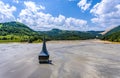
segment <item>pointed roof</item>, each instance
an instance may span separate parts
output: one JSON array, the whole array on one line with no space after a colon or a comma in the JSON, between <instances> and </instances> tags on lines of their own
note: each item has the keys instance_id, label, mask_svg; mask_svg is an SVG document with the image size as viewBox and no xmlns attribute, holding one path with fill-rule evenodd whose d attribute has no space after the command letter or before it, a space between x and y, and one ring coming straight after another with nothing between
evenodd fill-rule
<instances>
[{"instance_id":1,"label":"pointed roof","mask_svg":"<svg viewBox=\"0 0 120 78\"><path fill-rule=\"evenodd\" d=\"M45 56L49 56L49 54L46 47L46 43L45 36L43 38L43 43L42 50L40 54L40 55Z\"/></svg>"}]
</instances>

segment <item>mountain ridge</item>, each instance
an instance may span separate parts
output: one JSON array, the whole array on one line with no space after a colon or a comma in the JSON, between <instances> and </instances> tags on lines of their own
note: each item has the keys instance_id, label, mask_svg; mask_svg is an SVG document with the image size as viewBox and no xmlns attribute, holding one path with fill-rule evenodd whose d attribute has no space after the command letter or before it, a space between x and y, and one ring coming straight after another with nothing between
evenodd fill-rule
<instances>
[{"instance_id":1,"label":"mountain ridge","mask_svg":"<svg viewBox=\"0 0 120 78\"><path fill-rule=\"evenodd\" d=\"M56 29L56 28L49 31L36 31L30 28L26 25L22 23L14 21L13 21L11 22L0 23L0 42L5 41L10 41L11 43L11 41L15 42L13 41L17 42L15 41L20 42L32 42L37 41L41 42L42 40L43 35L45 35L47 40L79 40L92 39L99 38L103 40L118 41L120 41L119 34L120 36L119 32L120 34L120 25L112 29L104 35L99 34L104 31L82 31L68 30L64 30Z\"/></svg>"}]
</instances>

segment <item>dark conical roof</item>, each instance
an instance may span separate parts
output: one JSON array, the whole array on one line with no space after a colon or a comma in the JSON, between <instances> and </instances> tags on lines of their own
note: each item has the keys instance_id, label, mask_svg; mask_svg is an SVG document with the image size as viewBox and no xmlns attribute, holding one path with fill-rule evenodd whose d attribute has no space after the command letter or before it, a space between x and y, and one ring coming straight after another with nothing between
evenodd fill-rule
<instances>
[{"instance_id":1,"label":"dark conical roof","mask_svg":"<svg viewBox=\"0 0 120 78\"><path fill-rule=\"evenodd\" d=\"M46 47L46 42L45 37L44 35L43 42L42 50L40 54L40 55L47 56L49 56L49 54Z\"/></svg>"}]
</instances>

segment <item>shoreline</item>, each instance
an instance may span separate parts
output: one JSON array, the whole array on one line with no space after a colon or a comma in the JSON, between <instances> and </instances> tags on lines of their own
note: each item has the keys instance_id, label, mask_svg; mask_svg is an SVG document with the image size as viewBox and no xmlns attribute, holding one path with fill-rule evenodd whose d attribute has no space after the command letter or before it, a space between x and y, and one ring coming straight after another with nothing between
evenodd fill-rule
<instances>
[{"instance_id":1,"label":"shoreline","mask_svg":"<svg viewBox=\"0 0 120 78\"><path fill-rule=\"evenodd\" d=\"M120 42L115 42L104 40L100 40L97 42L101 42L107 44L120 44Z\"/></svg>"},{"instance_id":2,"label":"shoreline","mask_svg":"<svg viewBox=\"0 0 120 78\"><path fill-rule=\"evenodd\" d=\"M74 42L74 41L76 42L81 41L79 42L84 41L96 41L101 43L110 44L110 43L113 44L120 44L120 42L114 42L105 40L95 39L89 39L85 40L51 40L46 42L50 42L56 43L65 42ZM27 44L38 44L43 42L34 42L30 43L26 42L0 42L0 44L7 44L14 43Z\"/></svg>"}]
</instances>

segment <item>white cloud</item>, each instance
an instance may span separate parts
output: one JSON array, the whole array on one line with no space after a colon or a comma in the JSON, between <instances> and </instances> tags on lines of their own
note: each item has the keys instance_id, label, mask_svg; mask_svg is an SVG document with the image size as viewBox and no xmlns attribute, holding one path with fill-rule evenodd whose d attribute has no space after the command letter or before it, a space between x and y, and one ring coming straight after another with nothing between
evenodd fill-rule
<instances>
[{"instance_id":1,"label":"white cloud","mask_svg":"<svg viewBox=\"0 0 120 78\"><path fill-rule=\"evenodd\" d=\"M45 7L41 5L36 5L35 2L29 1L25 1L24 3L26 7L26 9L28 9L34 12L38 11L39 10L45 10Z\"/></svg>"},{"instance_id":2,"label":"white cloud","mask_svg":"<svg viewBox=\"0 0 120 78\"><path fill-rule=\"evenodd\" d=\"M120 25L120 0L102 0L101 2L96 4L91 10L90 13L91 13L96 17L91 19L92 22L97 24L101 26L102 27L107 28L109 26L113 26Z\"/></svg>"},{"instance_id":3,"label":"white cloud","mask_svg":"<svg viewBox=\"0 0 120 78\"><path fill-rule=\"evenodd\" d=\"M46 8L42 8L45 6L37 5L33 2L29 1L26 2L24 2L25 8L26 9L21 10L20 15L19 13L19 18L16 20L19 21L27 25L36 30L49 30L53 28L65 29L70 30L85 30L87 26L87 21L80 19L76 19L71 17L69 18L64 17L66 16L60 15L58 17L54 17L50 14L43 13L42 10Z\"/></svg>"},{"instance_id":4,"label":"white cloud","mask_svg":"<svg viewBox=\"0 0 120 78\"><path fill-rule=\"evenodd\" d=\"M81 10L85 11L86 10L91 6L91 2L87 2L87 0L80 0L78 4L77 4L81 9Z\"/></svg>"},{"instance_id":5,"label":"white cloud","mask_svg":"<svg viewBox=\"0 0 120 78\"><path fill-rule=\"evenodd\" d=\"M16 11L16 7L15 6L11 6L8 4L6 4L1 1L0 2L0 22L14 21L15 19L14 15L13 14L14 11Z\"/></svg>"},{"instance_id":6,"label":"white cloud","mask_svg":"<svg viewBox=\"0 0 120 78\"><path fill-rule=\"evenodd\" d=\"M19 0L13 0L13 2L18 3L19 3Z\"/></svg>"}]
</instances>

